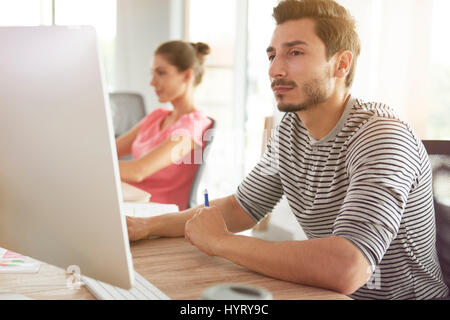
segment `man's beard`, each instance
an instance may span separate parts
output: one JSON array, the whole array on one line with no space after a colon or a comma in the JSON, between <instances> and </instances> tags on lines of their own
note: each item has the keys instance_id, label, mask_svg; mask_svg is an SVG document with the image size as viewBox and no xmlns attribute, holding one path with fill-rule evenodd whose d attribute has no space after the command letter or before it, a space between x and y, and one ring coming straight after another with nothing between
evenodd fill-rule
<instances>
[{"instance_id":1,"label":"man's beard","mask_svg":"<svg viewBox=\"0 0 450 320\"><path fill-rule=\"evenodd\" d=\"M329 97L329 91L327 90L326 81L327 78L325 76L320 79L320 77L316 77L311 80L306 82L302 87L302 90L305 97L304 101L297 103L283 103L284 96L285 95L281 94L277 96L279 100L278 109L282 112L295 112L308 110L326 101ZM294 83L289 81L289 82L294 88L298 86Z\"/></svg>"}]
</instances>

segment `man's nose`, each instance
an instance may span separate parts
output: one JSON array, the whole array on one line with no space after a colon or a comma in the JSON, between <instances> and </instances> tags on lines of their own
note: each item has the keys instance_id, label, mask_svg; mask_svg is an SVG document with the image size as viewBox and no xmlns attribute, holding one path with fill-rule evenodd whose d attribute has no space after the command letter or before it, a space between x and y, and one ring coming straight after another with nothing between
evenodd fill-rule
<instances>
[{"instance_id":1,"label":"man's nose","mask_svg":"<svg viewBox=\"0 0 450 320\"><path fill-rule=\"evenodd\" d=\"M269 75L271 79L277 79L286 77L287 73L286 70L286 66L282 58L274 57L269 68Z\"/></svg>"}]
</instances>

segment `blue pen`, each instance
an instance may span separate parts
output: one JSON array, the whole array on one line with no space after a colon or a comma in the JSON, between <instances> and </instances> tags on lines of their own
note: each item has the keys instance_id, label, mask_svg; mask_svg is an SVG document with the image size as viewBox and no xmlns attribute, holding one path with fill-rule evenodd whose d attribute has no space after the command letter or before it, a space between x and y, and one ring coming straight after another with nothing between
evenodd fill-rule
<instances>
[{"instance_id":1,"label":"blue pen","mask_svg":"<svg viewBox=\"0 0 450 320\"><path fill-rule=\"evenodd\" d=\"M206 188L204 191L204 205L205 207L209 207L208 192Z\"/></svg>"}]
</instances>

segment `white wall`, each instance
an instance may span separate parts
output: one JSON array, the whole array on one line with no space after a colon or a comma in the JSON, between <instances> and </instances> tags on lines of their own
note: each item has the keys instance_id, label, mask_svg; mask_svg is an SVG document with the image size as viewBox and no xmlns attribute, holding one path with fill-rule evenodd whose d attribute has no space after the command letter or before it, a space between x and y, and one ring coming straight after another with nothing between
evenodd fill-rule
<instances>
[{"instance_id":1,"label":"white wall","mask_svg":"<svg viewBox=\"0 0 450 320\"><path fill-rule=\"evenodd\" d=\"M147 111L148 112L160 106L154 93L153 88L149 86L151 61L154 51L159 44L166 41L174 39L181 39L183 34L183 0L172 0L168 1L154 0L117 0L117 30L115 51L114 74L114 79L110 84L110 90L115 91L128 91L137 92L143 95L146 103Z\"/></svg>"}]
</instances>

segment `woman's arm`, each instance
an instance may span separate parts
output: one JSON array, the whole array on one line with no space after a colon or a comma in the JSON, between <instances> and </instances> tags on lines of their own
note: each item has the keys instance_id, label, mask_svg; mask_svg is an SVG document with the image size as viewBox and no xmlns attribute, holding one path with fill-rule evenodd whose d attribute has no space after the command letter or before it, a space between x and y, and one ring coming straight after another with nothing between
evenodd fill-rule
<instances>
[{"instance_id":1,"label":"woman's arm","mask_svg":"<svg viewBox=\"0 0 450 320\"><path fill-rule=\"evenodd\" d=\"M159 170L179 161L194 149L195 144L190 137L183 135L179 135L177 136L168 138L162 143L156 147L146 155L138 160L126 161L119 161L120 175L122 180L126 182L131 182L138 183Z\"/></svg>"},{"instance_id":2,"label":"woman's arm","mask_svg":"<svg viewBox=\"0 0 450 320\"><path fill-rule=\"evenodd\" d=\"M116 145L118 156L119 159L124 156L129 155L131 152L131 147L133 143L136 138L139 131L139 124L121 136L116 139Z\"/></svg>"}]
</instances>

